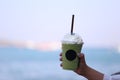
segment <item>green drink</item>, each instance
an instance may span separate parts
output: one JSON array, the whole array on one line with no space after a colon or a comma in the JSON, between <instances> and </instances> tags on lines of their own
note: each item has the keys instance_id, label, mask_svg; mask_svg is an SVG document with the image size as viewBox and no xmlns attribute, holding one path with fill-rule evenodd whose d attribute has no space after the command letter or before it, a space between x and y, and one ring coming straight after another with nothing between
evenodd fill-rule
<instances>
[{"instance_id":1,"label":"green drink","mask_svg":"<svg viewBox=\"0 0 120 80\"><path fill-rule=\"evenodd\" d=\"M78 55L81 51L83 43L82 38L78 35L73 33L73 29L74 19L74 15L72 15L72 20L71 29L71 33L70 34L66 34L63 39L62 42L62 65L63 69L70 70L76 70L77 69L79 64L79 60Z\"/></svg>"},{"instance_id":2,"label":"green drink","mask_svg":"<svg viewBox=\"0 0 120 80\"><path fill-rule=\"evenodd\" d=\"M74 70L78 67L79 63L79 59L77 55L80 53L82 48L83 42L80 36L76 34L71 34L73 35L69 34L66 34L68 35L65 35L62 41L62 65L63 69L72 70Z\"/></svg>"}]
</instances>

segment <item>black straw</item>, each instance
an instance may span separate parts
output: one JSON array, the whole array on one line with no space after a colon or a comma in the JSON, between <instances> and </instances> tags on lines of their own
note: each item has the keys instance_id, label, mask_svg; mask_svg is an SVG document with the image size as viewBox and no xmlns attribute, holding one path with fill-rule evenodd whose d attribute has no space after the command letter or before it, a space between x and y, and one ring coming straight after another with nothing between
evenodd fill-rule
<instances>
[{"instance_id":1,"label":"black straw","mask_svg":"<svg viewBox=\"0 0 120 80\"><path fill-rule=\"evenodd\" d=\"M72 15L72 19L71 26L71 35L73 35L73 31L74 23L74 15Z\"/></svg>"}]
</instances>

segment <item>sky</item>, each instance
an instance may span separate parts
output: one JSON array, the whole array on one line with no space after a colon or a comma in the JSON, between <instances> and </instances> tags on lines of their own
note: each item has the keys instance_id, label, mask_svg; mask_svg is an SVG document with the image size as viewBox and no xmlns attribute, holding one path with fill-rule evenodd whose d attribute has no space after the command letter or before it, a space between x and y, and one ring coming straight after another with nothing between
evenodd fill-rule
<instances>
[{"instance_id":1,"label":"sky","mask_svg":"<svg viewBox=\"0 0 120 80\"><path fill-rule=\"evenodd\" d=\"M120 0L0 0L0 40L19 41L25 41L44 42L60 42L65 34L70 32L72 15L74 14L75 16L74 29L74 33L75 33L79 34L82 38L85 46L120 46Z\"/></svg>"}]
</instances>

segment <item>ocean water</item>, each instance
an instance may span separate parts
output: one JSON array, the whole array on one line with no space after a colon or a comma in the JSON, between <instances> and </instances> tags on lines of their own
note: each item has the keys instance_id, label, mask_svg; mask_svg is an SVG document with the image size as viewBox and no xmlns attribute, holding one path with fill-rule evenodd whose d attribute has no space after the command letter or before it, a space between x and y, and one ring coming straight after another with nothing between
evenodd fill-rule
<instances>
[{"instance_id":1,"label":"ocean water","mask_svg":"<svg viewBox=\"0 0 120 80\"><path fill-rule=\"evenodd\" d=\"M0 47L0 80L87 80L83 77L78 75L72 71L64 70L60 67L59 55L61 51L41 51L25 49L21 48L9 47ZM103 48L85 48L81 51L85 54L86 61L88 65L97 70L101 72L109 75L116 72L120 71L120 53L118 53L115 49Z\"/></svg>"}]
</instances>

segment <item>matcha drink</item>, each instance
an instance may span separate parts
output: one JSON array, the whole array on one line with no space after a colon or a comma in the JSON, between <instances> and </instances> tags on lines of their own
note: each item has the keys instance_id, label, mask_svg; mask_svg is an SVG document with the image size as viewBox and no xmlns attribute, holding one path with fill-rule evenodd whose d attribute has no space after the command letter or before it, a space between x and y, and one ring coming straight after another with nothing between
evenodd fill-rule
<instances>
[{"instance_id":1,"label":"matcha drink","mask_svg":"<svg viewBox=\"0 0 120 80\"><path fill-rule=\"evenodd\" d=\"M75 34L71 35L72 34L68 34L66 35L65 35L62 41L62 56L63 64L62 62L63 68L63 69L74 70L78 67L78 64L79 60L77 56L81 51L81 50L83 43L83 42L79 35Z\"/></svg>"},{"instance_id":2,"label":"matcha drink","mask_svg":"<svg viewBox=\"0 0 120 80\"><path fill-rule=\"evenodd\" d=\"M72 21L71 32L70 34L66 34L63 39L62 42L62 65L63 69L71 70L75 70L78 66L79 64L79 60L77 55L80 53L82 48L83 42L80 36L74 33L73 32L73 22L74 18L73 20L74 16L73 15Z\"/></svg>"}]
</instances>

